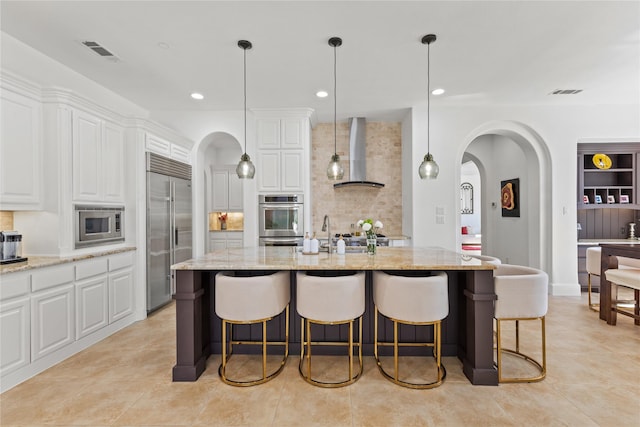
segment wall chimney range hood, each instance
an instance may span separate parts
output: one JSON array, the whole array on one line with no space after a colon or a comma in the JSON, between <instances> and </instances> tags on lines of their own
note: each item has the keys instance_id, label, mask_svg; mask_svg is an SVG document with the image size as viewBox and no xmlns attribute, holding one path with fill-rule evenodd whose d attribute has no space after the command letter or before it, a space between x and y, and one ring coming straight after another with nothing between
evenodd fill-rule
<instances>
[{"instance_id":1,"label":"wall chimney range hood","mask_svg":"<svg viewBox=\"0 0 640 427\"><path fill-rule=\"evenodd\" d=\"M366 180L366 118L349 118L349 125L350 130L349 141L349 181L345 181L334 184L334 188L339 188L353 186L361 186L377 188L383 188L386 184Z\"/></svg>"}]
</instances>

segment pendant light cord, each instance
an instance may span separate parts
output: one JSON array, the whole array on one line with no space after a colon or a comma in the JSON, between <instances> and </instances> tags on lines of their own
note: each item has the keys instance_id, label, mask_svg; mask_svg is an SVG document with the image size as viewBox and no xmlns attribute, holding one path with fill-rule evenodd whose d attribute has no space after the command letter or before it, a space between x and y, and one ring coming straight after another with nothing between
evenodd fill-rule
<instances>
[{"instance_id":1,"label":"pendant light cord","mask_svg":"<svg viewBox=\"0 0 640 427\"><path fill-rule=\"evenodd\" d=\"M244 69L243 75L244 87L244 140L244 144L245 146L244 153L246 156L247 134L246 115L247 105L246 84L246 48L243 49L244 57L244 65L243 63Z\"/></svg>"},{"instance_id":2,"label":"pendant light cord","mask_svg":"<svg viewBox=\"0 0 640 427\"><path fill-rule=\"evenodd\" d=\"M427 70L427 126L427 130L428 154L430 154L430 43L428 43L427 46L428 53Z\"/></svg>"},{"instance_id":3,"label":"pendant light cord","mask_svg":"<svg viewBox=\"0 0 640 427\"><path fill-rule=\"evenodd\" d=\"M336 67L337 59L337 46L334 45L334 155L337 155L337 71L336 73L337 65Z\"/></svg>"}]
</instances>

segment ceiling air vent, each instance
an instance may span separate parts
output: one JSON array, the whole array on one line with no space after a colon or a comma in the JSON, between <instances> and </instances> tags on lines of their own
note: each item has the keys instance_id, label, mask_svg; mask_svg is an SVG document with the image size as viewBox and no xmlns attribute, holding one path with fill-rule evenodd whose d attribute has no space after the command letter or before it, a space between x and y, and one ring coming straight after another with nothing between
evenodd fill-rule
<instances>
[{"instance_id":1,"label":"ceiling air vent","mask_svg":"<svg viewBox=\"0 0 640 427\"><path fill-rule=\"evenodd\" d=\"M103 57L111 57L115 58L115 55L114 55L109 51L98 43L94 41L85 41L81 43L99 55Z\"/></svg>"},{"instance_id":2,"label":"ceiling air vent","mask_svg":"<svg viewBox=\"0 0 640 427\"><path fill-rule=\"evenodd\" d=\"M583 91L579 89L556 89L549 94L554 95L571 95L579 93Z\"/></svg>"}]
</instances>

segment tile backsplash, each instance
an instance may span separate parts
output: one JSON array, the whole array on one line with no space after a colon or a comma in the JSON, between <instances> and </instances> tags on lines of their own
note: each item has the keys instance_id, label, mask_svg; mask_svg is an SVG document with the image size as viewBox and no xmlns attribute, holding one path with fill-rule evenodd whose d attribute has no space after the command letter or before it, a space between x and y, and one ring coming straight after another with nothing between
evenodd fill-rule
<instances>
[{"instance_id":1,"label":"tile backsplash","mask_svg":"<svg viewBox=\"0 0 640 427\"><path fill-rule=\"evenodd\" d=\"M0 211L0 231L12 230L14 229L13 212L11 211Z\"/></svg>"},{"instance_id":2,"label":"tile backsplash","mask_svg":"<svg viewBox=\"0 0 640 427\"><path fill-rule=\"evenodd\" d=\"M334 132L333 123L321 123L314 128L312 134L311 181L312 201L312 230L320 237L324 237L321 228L324 215L329 215L332 234L350 232L350 224L354 224L360 219L370 218L374 220L380 220L384 225L383 235L402 235L401 127L401 123L393 122L366 122L366 172L368 180L384 183L385 187L380 189L356 186L334 189L333 184L326 176L326 169L334 150ZM337 150L345 171L344 181L349 179L349 133L348 123L344 122L337 125Z\"/></svg>"}]
</instances>

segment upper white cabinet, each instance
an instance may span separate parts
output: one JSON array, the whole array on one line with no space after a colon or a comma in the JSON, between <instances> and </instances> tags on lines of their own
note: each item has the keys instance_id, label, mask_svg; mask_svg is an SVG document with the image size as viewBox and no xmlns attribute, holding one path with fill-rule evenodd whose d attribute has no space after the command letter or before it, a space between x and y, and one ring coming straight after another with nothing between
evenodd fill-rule
<instances>
[{"instance_id":1,"label":"upper white cabinet","mask_svg":"<svg viewBox=\"0 0 640 427\"><path fill-rule=\"evenodd\" d=\"M124 133L121 127L84 112L76 110L73 114L73 134L72 138L73 156L72 162L73 168L73 200L80 201L119 202L124 201Z\"/></svg>"},{"instance_id":2,"label":"upper white cabinet","mask_svg":"<svg viewBox=\"0 0 640 427\"><path fill-rule=\"evenodd\" d=\"M152 152L168 158L188 164L191 164L191 157L190 150L180 145L168 141L164 139L147 132L145 140L146 151Z\"/></svg>"},{"instance_id":3,"label":"upper white cabinet","mask_svg":"<svg viewBox=\"0 0 640 427\"><path fill-rule=\"evenodd\" d=\"M306 147L308 128L308 119L304 118L261 118L257 120L257 140L259 149L302 149Z\"/></svg>"},{"instance_id":4,"label":"upper white cabinet","mask_svg":"<svg viewBox=\"0 0 640 427\"><path fill-rule=\"evenodd\" d=\"M42 208L42 138L41 134L42 122L42 107L40 102L31 98L3 88L0 94L0 201L4 210L38 210Z\"/></svg>"},{"instance_id":5,"label":"upper white cabinet","mask_svg":"<svg viewBox=\"0 0 640 427\"><path fill-rule=\"evenodd\" d=\"M256 111L257 151L257 177L258 191L263 193L294 192L304 192L309 167L310 133L310 114L309 110L301 111L270 110L268 111Z\"/></svg>"},{"instance_id":6,"label":"upper white cabinet","mask_svg":"<svg viewBox=\"0 0 640 427\"><path fill-rule=\"evenodd\" d=\"M237 175L234 168L217 168L212 170L212 211L243 211L243 196L242 181Z\"/></svg>"}]
</instances>

